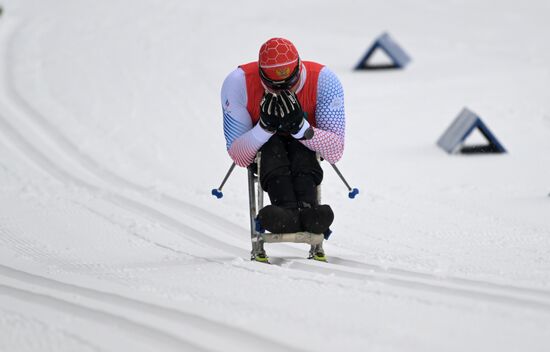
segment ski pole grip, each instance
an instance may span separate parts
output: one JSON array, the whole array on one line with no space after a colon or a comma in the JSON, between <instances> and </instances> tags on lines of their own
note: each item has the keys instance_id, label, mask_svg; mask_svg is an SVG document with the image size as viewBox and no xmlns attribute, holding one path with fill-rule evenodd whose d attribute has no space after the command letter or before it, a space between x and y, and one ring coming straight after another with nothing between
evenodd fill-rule
<instances>
[{"instance_id":1,"label":"ski pole grip","mask_svg":"<svg viewBox=\"0 0 550 352\"><path fill-rule=\"evenodd\" d=\"M310 127L304 132L303 139L306 140L310 140L312 139L314 135L314 131L312 127Z\"/></svg>"},{"instance_id":2,"label":"ski pole grip","mask_svg":"<svg viewBox=\"0 0 550 352\"><path fill-rule=\"evenodd\" d=\"M354 199L355 198L358 193L359 195L359 190L356 188L352 188L354 189L350 191L348 195L348 196L350 199Z\"/></svg>"},{"instance_id":3,"label":"ski pole grip","mask_svg":"<svg viewBox=\"0 0 550 352\"><path fill-rule=\"evenodd\" d=\"M222 198L223 196L223 192L218 189L212 189L211 194L217 198L218 199Z\"/></svg>"}]
</instances>

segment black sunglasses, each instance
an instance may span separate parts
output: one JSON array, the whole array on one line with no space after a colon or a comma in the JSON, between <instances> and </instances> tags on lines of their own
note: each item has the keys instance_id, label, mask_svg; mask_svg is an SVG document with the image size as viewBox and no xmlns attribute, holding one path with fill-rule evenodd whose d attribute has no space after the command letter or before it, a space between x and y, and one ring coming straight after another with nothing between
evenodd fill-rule
<instances>
[{"instance_id":1,"label":"black sunglasses","mask_svg":"<svg viewBox=\"0 0 550 352\"><path fill-rule=\"evenodd\" d=\"M269 88L275 90L287 90L291 88L298 81L299 77L299 71L301 63L299 59L298 63L293 71L290 76L283 80L272 80L265 74L261 68L259 68L260 76L265 85Z\"/></svg>"}]
</instances>

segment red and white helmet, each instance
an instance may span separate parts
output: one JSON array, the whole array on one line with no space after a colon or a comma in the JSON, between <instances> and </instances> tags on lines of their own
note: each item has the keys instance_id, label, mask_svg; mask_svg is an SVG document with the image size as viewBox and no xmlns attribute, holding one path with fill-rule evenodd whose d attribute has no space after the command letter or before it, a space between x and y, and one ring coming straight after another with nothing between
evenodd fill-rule
<instances>
[{"instance_id":1,"label":"red and white helmet","mask_svg":"<svg viewBox=\"0 0 550 352\"><path fill-rule=\"evenodd\" d=\"M285 89L289 89L297 83L299 79L301 71L301 62L298 52L292 42L283 38L271 38L262 45L259 52L259 66L260 76L264 84L269 88L277 90Z\"/></svg>"}]
</instances>

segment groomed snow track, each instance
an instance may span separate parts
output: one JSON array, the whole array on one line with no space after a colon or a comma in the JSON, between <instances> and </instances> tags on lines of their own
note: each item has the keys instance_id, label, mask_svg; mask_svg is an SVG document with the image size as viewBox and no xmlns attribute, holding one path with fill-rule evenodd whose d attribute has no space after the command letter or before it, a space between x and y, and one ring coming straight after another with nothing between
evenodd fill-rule
<instances>
[{"instance_id":1,"label":"groomed snow track","mask_svg":"<svg viewBox=\"0 0 550 352\"><path fill-rule=\"evenodd\" d=\"M205 246L224 253L231 258L248 258L247 229L232 223L212 212L166 194L149 192L150 190L111 172L105 167L82 152L38 111L16 90L10 65L13 60L10 49L18 27L16 23L2 23L0 55L5 63L0 72L2 87L0 122L1 135L13 145L25 158L62 183L83 189L120 208L153 221L187 241ZM250 348L269 345L271 350L291 351L298 350L272 339L176 309L145 302L134 298L69 283L1 263L0 276L8 279L7 283L0 285L0 295L15 297L20 300L65 311L101 322L112 322L130 333L145 336L168 350L210 350L216 348L208 344L208 335L224 339L228 345ZM299 280L305 274L311 274L311 280L323 281L323 277L335 278L345 287L350 280L377 282L410 290L453 296L550 314L550 291L454 277L439 277L432 274L393 268L385 268L372 264L329 255L329 263L318 263L303 259L307 250L299 250L292 246L284 246L288 256L272 257L272 262L289 276ZM274 272L271 268L262 264L249 265L239 261L205 257L200 259L222 266L231 265L237 269L257 272L269 275ZM163 320L172 328L168 331L142 321L144 314L153 321ZM177 253L182 251L152 238L147 238L150 243ZM176 332L184 330L197 334L203 334L201 338L186 339ZM65 160L67 164L60 164L58 160ZM26 121L18 121L21 116Z\"/></svg>"}]
</instances>

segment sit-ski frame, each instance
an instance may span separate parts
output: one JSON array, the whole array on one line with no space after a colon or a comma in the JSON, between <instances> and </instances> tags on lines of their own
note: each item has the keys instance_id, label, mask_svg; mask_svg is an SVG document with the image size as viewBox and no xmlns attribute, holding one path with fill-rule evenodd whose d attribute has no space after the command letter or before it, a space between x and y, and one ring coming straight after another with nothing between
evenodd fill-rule
<instances>
[{"instance_id":1,"label":"sit-ski frame","mask_svg":"<svg viewBox=\"0 0 550 352\"><path fill-rule=\"evenodd\" d=\"M268 262L267 256L265 254L264 243L284 242L305 243L311 245L310 254L309 258L317 260L326 261L322 245L325 234L315 234L307 232L302 232L283 234L264 233L260 227L256 220L259 209L263 208L263 197L264 193L259 182L261 153L258 153L256 157L255 162L248 167L249 204L250 206L250 222L252 246L252 260ZM352 188L347 182L344 177L335 164L330 164L349 191L348 197L353 200L359 193L358 188ZM211 190L211 194L219 199L223 197L222 189L235 167L235 162L233 162L219 187ZM320 205L320 186L317 186L317 194L318 202ZM330 235L330 229L325 235ZM321 160L317 154L318 161Z\"/></svg>"},{"instance_id":2,"label":"sit-ski frame","mask_svg":"<svg viewBox=\"0 0 550 352\"><path fill-rule=\"evenodd\" d=\"M259 181L260 171L261 152L256 155L255 162L248 167L248 184L250 212L250 222L252 249L251 254L251 260L258 260L258 258L266 258L264 247L264 243L277 243L284 242L303 243L311 245L310 252L310 258L314 258L314 253L322 252L322 245L324 238L324 234L316 234L309 232L302 232L278 234L268 233L264 232L260 227L257 221L258 211L263 208L264 192ZM317 187L317 197L320 204L320 187Z\"/></svg>"}]
</instances>

